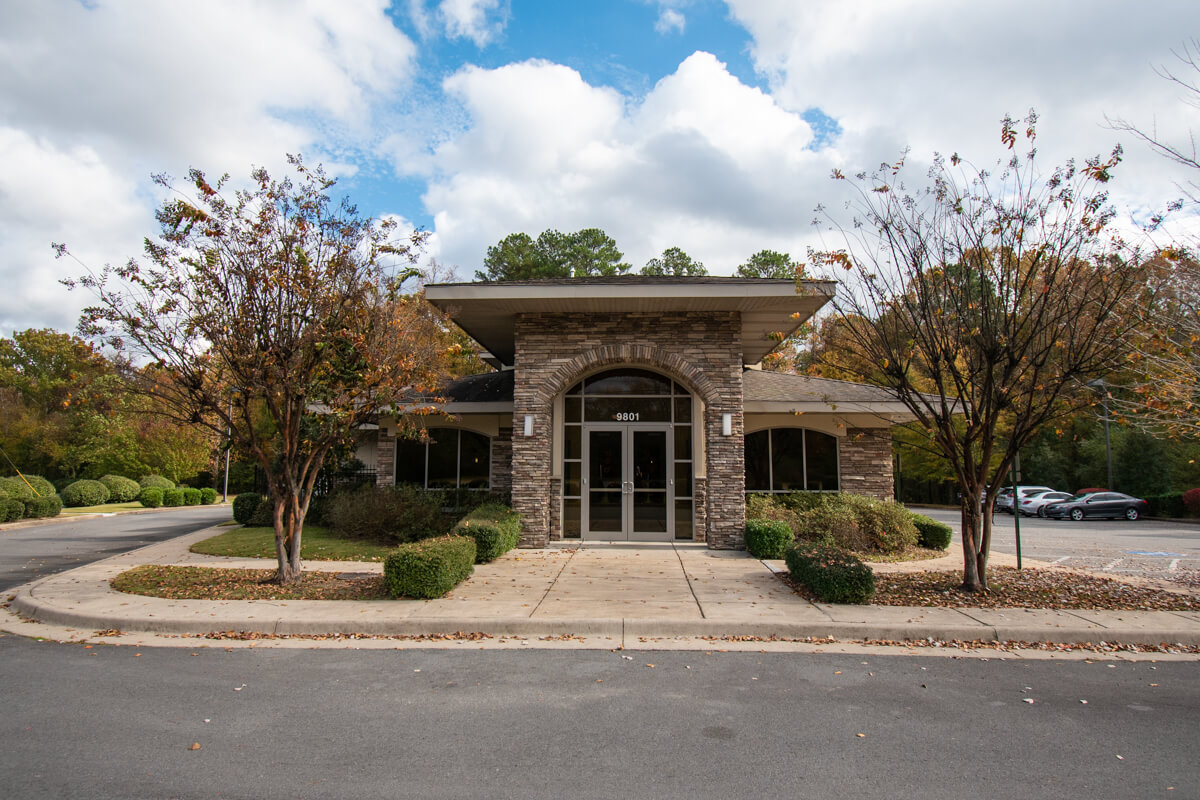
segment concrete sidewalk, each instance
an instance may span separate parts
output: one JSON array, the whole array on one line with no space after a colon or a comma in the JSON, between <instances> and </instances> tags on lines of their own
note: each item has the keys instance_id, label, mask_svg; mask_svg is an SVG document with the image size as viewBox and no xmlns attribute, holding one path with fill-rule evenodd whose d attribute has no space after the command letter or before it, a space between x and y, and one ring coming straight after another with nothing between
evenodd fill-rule
<instances>
[{"instance_id":1,"label":"concrete sidewalk","mask_svg":"<svg viewBox=\"0 0 1200 800\"><path fill-rule=\"evenodd\" d=\"M761 562L743 552L713 551L696 544L595 544L512 551L491 564L476 565L475 574L443 599L375 602L333 601L236 601L170 600L118 593L108 583L123 570L142 564L174 564L270 568L275 561L213 557L190 553L187 547L222 530L208 529L46 578L16 589L10 608L30 620L81 630L184 634L224 632L279 634L447 635L456 633L548 637L600 637L622 645L669 637L774 637L799 640L831 637L838 640L937 640L1200 645L1200 613L1181 612L996 610L814 604L794 594L773 573L783 562ZM305 561L305 570L380 572L379 563Z\"/></svg>"}]
</instances>

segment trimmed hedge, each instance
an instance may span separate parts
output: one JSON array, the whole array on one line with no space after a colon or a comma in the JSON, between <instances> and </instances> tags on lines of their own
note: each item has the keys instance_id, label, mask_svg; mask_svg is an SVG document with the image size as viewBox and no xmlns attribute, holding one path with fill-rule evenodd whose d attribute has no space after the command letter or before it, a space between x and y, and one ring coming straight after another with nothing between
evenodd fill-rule
<instances>
[{"instance_id":1,"label":"trimmed hedge","mask_svg":"<svg viewBox=\"0 0 1200 800\"><path fill-rule=\"evenodd\" d=\"M185 506L198 506L201 502L201 491L198 489L188 487L182 489Z\"/></svg>"},{"instance_id":2,"label":"trimmed hedge","mask_svg":"<svg viewBox=\"0 0 1200 800\"><path fill-rule=\"evenodd\" d=\"M261 495L257 493L243 493L236 496L232 505L232 512L235 521L243 525L248 525L255 511L265 498Z\"/></svg>"},{"instance_id":3,"label":"trimmed hedge","mask_svg":"<svg viewBox=\"0 0 1200 800\"><path fill-rule=\"evenodd\" d=\"M164 490L158 487L153 486L149 486L141 489L137 498L143 507L150 508L157 508L163 505L164 498L163 496Z\"/></svg>"},{"instance_id":4,"label":"trimmed hedge","mask_svg":"<svg viewBox=\"0 0 1200 800\"><path fill-rule=\"evenodd\" d=\"M839 548L815 543L802 542L787 552L785 559L792 578L809 587L823 602L863 604L870 600L875 591L874 576L871 569L851 553Z\"/></svg>"},{"instance_id":5,"label":"trimmed hedge","mask_svg":"<svg viewBox=\"0 0 1200 800\"><path fill-rule=\"evenodd\" d=\"M255 509L246 525L249 527L274 527L274 504L270 497L266 495Z\"/></svg>"},{"instance_id":6,"label":"trimmed hedge","mask_svg":"<svg viewBox=\"0 0 1200 800\"><path fill-rule=\"evenodd\" d=\"M1183 493L1176 492L1156 495L1149 495L1144 498L1148 504L1147 516L1160 517L1179 518L1187 516L1187 510L1183 498Z\"/></svg>"},{"instance_id":7,"label":"trimmed hedge","mask_svg":"<svg viewBox=\"0 0 1200 800\"><path fill-rule=\"evenodd\" d=\"M444 536L400 545L384 560L384 577L390 594L394 597L434 598L443 596L472 573L476 555L475 539L464 536Z\"/></svg>"},{"instance_id":8,"label":"trimmed hedge","mask_svg":"<svg viewBox=\"0 0 1200 800\"><path fill-rule=\"evenodd\" d=\"M201 494L200 504L205 505L215 504L218 494L216 490L210 487L206 487L199 490Z\"/></svg>"},{"instance_id":9,"label":"trimmed hedge","mask_svg":"<svg viewBox=\"0 0 1200 800\"><path fill-rule=\"evenodd\" d=\"M788 549L794 544L795 536L786 523L775 520L751 519L746 522L745 538L746 548L755 558L764 559L780 559L784 557Z\"/></svg>"},{"instance_id":10,"label":"trimmed hedge","mask_svg":"<svg viewBox=\"0 0 1200 800\"><path fill-rule=\"evenodd\" d=\"M163 507L180 507L184 505L185 496L184 490L176 488L172 488L163 490Z\"/></svg>"},{"instance_id":11,"label":"trimmed hedge","mask_svg":"<svg viewBox=\"0 0 1200 800\"><path fill-rule=\"evenodd\" d=\"M442 494L404 485L395 487L368 485L353 491L336 494L325 503L324 519L339 536L385 542L390 541L404 543L446 534L453 523L442 514Z\"/></svg>"},{"instance_id":12,"label":"trimmed hedge","mask_svg":"<svg viewBox=\"0 0 1200 800\"><path fill-rule=\"evenodd\" d=\"M56 494L49 494L23 501L24 509L24 516L28 518L46 518L58 516L63 508L63 502L61 496Z\"/></svg>"},{"instance_id":13,"label":"trimmed hedge","mask_svg":"<svg viewBox=\"0 0 1200 800\"><path fill-rule=\"evenodd\" d=\"M0 490L7 496L13 498L22 500L31 499L36 496L33 490L21 477L15 476L0 478Z\"/></svg>"},{"instance_id":14,"label":"trimmed hedge","mask_svg":"<svg viewBox=\"0 0 1200 800\"><path fill-rule=\"evenodd\" d=\"M136 499L140 493L141 487L138 482L122 476L109 474L101 477L99 481L109 490L109 501L114 502L128 502Z\"/></svg>"},{"instance_id":15,"label":"trimmed hedge","mask_svg":"<svg viewBox=\"0 0 1200 800\"><path fill-rule=\"evenodd\" d=\"M105 485L99 481L86 479L75 482L64 488L61 494L62 502L68 507L84 507L105 504L109 499L109 491Z\"/></svg>"},{"instance_id":16,"label":"trimmed hedge","mask_svg":"<svg viewBox=\"0 0 1200 800\"><path fill-rule=\"evenodd\" d=\"M162 476L156 475L145 475L139 481L139 485L144 488L151 486L165 490L176 488L175 483Z\"/></svg>"},{"instance_id":17,"label":"trimmed hedge","mask_svg":"<svg viewBox=\"0 0 1200 800\"><path fill-rule=\"evenodd\" d=\"M19 520L25 516L25 502L19 499L5 496L0 499L0 512L3 516L2 521L6 522Z\"/></svg>"},{"instance_id":18,"label":"trimmed hedge","mask_svg":"<svg viewBox=\"0 0 1200 800\"><path fill-rule=\"evenodd\" d=\"M952 527L922 514L911 512L913 523L917 529L919 537L918 542L919 546L930 549L945 550L949 548L952 538Z\"/></svg>"},{"instance_id":19,"label":"trimmed hedge","mask_svg":"<svg viewBox=\"0 0 1200 800\"><path fill-rule=\"evenodd\" d=\"M476 542L475 564L490 562L518 545L521 527L519 514L506 507L498 504L487 504L475 508L460 520L451 531L452 535L469 536Z\"/></svg>"}]
</instances>

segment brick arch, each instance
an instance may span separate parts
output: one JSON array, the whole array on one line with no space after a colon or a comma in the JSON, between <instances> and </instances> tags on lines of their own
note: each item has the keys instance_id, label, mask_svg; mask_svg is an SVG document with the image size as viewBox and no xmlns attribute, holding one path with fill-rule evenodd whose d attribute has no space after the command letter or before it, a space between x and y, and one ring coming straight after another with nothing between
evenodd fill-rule
<instances>
[{"instance_id":1,"label":"brick arch","mask_svg":"<svg viewBox=\"0 0 1200 800\"><path fill-rule=\"evenodd\" d=\"M586 351L559 365L535 392L533 399L536 405L548 405L554 397L576 382L587 373L606 367L617 366L641 366L657 368L669 374L692 393L699 396L706 405L713 405L718 397L717 388L701 367L685 360L676 354L652 346L636 344L622 344L605 346Z\"/></svg>"}]
</instances>

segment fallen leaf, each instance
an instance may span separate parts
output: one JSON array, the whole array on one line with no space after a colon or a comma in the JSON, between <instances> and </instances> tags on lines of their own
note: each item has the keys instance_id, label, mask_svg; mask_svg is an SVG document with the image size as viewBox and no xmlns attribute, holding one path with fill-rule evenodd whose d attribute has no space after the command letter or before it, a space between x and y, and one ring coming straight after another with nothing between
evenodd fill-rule
<instances>
[{"instance_id":1,"label":"fallen leaf","mask_svg":"<svg viewBox=\"0 0 1200 800\"><path fill-rule=\"evenodd\" d=\"M190 751L195 751L201 749L201 745L197 742L193 742L188 748Z\"/></svg>"}]
</instances>

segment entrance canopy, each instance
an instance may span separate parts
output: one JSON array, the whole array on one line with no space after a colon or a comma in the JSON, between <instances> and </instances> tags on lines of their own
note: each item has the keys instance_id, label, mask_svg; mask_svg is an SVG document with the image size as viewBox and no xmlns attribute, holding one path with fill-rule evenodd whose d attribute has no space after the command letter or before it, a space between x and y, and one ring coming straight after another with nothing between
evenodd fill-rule
<instances>
[{"instance_id":1,"label":"entrance canopy","mask_svg":"<svg viewBox=\"0 0 1200 800\"><path fill-rule=\"evenodd\" d=\"M800 281L710 277L688 278L639 276L478 283L433 284L426 287L426 299L449 315L463 329L504 365L512 365L515 358L515 317L521 313L602 314L692 312L739 312L741 321L740 339L745 363L756 363L777 347L782 337L791 335L836 293L835 281Z\"/></svg>"}]
</instances>

